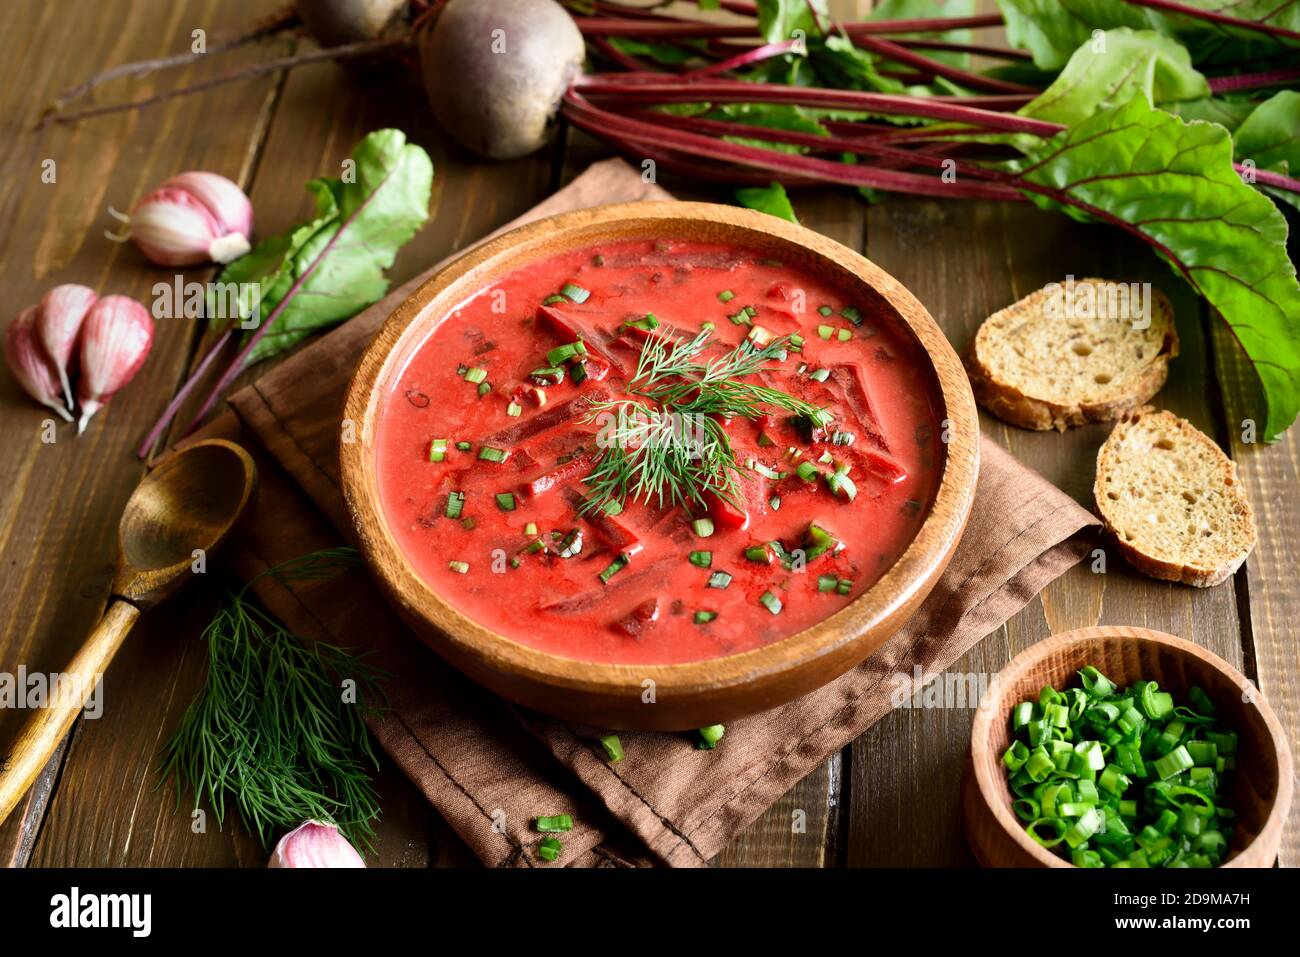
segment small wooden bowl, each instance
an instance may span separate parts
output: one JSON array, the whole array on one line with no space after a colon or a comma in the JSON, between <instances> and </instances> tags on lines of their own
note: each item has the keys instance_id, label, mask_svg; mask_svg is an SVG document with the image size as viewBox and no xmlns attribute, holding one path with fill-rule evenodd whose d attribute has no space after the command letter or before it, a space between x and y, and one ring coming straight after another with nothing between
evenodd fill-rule
<instances>
[{"instance_id":1,"label":"small wooden bowl","mask_svg":"<svg viewBox=\"0 0 1300 957\"><path fill-rule=\"evenodd\" d=\"M979 426L970 386L958 357L926 310L901 284L855 252L805 228L750 210L702 203L666 202L617 205L572 212L523 226L473 250L428 281L395 311L363 356L347 395L344 417L360 426L358 442L340 444L344 495L364 558L389 600L420 637L454 666L501 696L551 715L601 726L653 730L687 730L777 706L831 680L867 658L914 612L945 568L959 540L973 501L978 463ZM376 489L374 443L377 412L396 374L430 332L458 303L522 266L566 251L637 238L669 238L737 244L830 279L853 298L888 311L922 345L933 366L917 377L920 386L928 377L949 434L936 498L915 539L889 571L859 598L818 625L757 650L699 662L649 666L624 666L561 658L513 641L473 621L433 591L418 575L389 534ZM644 703L648 682L653 682L653 706Z\"/></svg>"},{"instance_id":2,"label":"small wooden bowl","mask_svg":"<svg viewBox=\"0 0 1300 957\"><path fill-rule=\"evenodd\" d=\"M1153 680L1184 703L1191 685L1199 685L1216 705L1224 725L1239 734L1238 763L1229 780L1230 807L1238 814L1225 867L1270 867L1275 861L1293 793L1294 766L1285 733L1274 713L1251 682L1221 658L1188 641L1146 628L1109 626L1078 629L1045 639L1016 656L1002 669L974 719L968 761L962 783L962 808L967 837L975 857L985 867L1073 867L1069 861L1032 840L1012 809L1013 796L1001 758L1011 741L1010 711L1017 702L1036 699L1045 684L1058 689L1077 686L1077 670L1090 663L1123 688L1140 679Z\"/></svg>"}]
</instances>

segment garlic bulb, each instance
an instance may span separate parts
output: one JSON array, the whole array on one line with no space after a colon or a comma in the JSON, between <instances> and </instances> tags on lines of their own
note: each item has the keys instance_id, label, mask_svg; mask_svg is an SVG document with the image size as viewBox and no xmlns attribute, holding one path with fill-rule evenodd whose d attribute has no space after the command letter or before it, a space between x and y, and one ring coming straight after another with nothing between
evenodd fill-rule
<instances>
[{"instance_id":1,"label":"garlic bulb","mask_svg":"<svg viewBox=\"0 0 1300 957\"><path fill-rule=\"evenodd\" d=\"M33 306L25 309L11 321L6 331L5 346L6 361L19 385L35 400L57 412L64 419L72 422L72 416L58 399L58 384L53 365L44 352L35 333L38 308Z\"/></svg>"},{"instance_id":2,"label":"garlic bulb","mask_svg":"<svg viewBox=\"0 0 1300 957\"><path fill-rule=\"evenodd\" d=\"M94 290L78 284L61 284L47 292L38 306L35 327L36 335L46 354L53 364L58 375L66 405L70 410L73 406L73 395L69 379L68 367L83 321L98 298Z\"/></svg>"},{"instance_id":3,"label":"garlic bulb","mask_svg":"<svg viewBox=\"0 0 1300 957\"><path fill-rule=\"evenodd\" d=\"M126 216L109 207L109 213L129 225L123 234L107 234L109 238L120 242L130 238L152 262L165 266L185 266L211 261L227 263L249 251L252 228L252 206L244 192L229 179L210 172L192 171L174 176L140 199Z\"/></svg>"},{"instance_id":4,"label":"garlic bulb","mask_svg":"<svg viewBox=\"0 0 1300 957\"><path fill-rule=\"evenodd\" d=\"M153 341L153 321L145 307L125 296L111 295L99 300L90 310L83 323L79 343L80 378L77 393L81 413L78 422L78 433L84 431L85 425L110 397L128 383L145 361Z\"/></svg>"},{"instance_id":5,"label":"garlic bulb","mask_svg":"<svg viewBox=\"0 0 1300 957\"><path fill-rule=\"evenodd\" d=\"M339 831L336 825L328 822L308 821L283 837L278 843L268 863L269 868L364 868L365 864L359 854Z\"/></svg>"}]
</instances>

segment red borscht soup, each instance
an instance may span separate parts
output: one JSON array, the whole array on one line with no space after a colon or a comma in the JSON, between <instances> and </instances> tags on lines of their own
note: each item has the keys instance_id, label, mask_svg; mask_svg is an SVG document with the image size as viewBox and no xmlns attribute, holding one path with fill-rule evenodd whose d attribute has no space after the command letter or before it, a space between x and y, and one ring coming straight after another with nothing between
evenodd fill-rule
<instances>
[{"instance_id":1,"label":"red borscht soup","mask_svg":"<svg viewBox=\"0 0 1300 957\"><path fill-rule=\"evenodd\" d=\"M707 243L644 240L569 252L524 267L472 297L433 328L395 376L378 419L375 450L381 506L394 538L426 583L467 616L502 635L549 653L598 663L661 664L697 661L754 649L794 634L834 614L878 580L912 541L930 507L942 467L935 384L917 345L884 305L847 299L832 283L751 250Z\"/></svg>"}]
</instances>

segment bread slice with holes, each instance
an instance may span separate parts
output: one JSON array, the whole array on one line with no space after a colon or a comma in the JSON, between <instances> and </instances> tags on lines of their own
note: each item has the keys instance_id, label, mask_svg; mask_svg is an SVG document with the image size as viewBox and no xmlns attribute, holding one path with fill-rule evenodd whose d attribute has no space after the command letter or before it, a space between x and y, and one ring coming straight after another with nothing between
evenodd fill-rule
<instances>
[{"instance_id":1,"label":"bread slice with holes","mask_svg":"<svg viewBox=\"0 0 1300 957\"><path fill-rule=\"evenodd\" d=\"M1140 571L1155 578L1204 587L1220 584L1238 569L1256 544L1253 510L1238 479L1236 466L1209 437L1173 413L1146 408L1124 415L1099 450L1094 490L1098 510L1119 551Z\"/></svg>"},{"instance_id":2,"label":"bread slice with holes","mask_svg":"<svg viewBox=\"0 0 1300 957\"><path fill-rule=\"evenodd\" d=\"M1023 428L1041 430L1066 428L1115 418L1146 403L1166 383L1169 361L1179 353L1172 307L1163 293L1147 286L1090 278L1050 284L989 317L981 326L966 353L965 362L977 402L999 418Z\"/></svg>"}]
</instances>

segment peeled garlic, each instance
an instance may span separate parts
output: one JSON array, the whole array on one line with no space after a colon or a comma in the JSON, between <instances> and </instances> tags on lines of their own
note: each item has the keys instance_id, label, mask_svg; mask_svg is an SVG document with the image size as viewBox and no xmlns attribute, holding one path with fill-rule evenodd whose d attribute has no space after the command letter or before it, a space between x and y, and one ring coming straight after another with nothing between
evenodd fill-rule
<instances>
[{"instance_id":1,"label":"peeled garlic","mask_svg":"<svg viewBox=\"0 0 1300 957\"><path fill-rule=\"evenodd\" d=\"M130 238L152 262L165 266L184 266L210 261L227 263L249 251L253 215L250 201L237 184L215 173L192 171L174 176L140 199L126 216L109 207L110 214L129 225L122 234L107 233L108 238L120 242Z\"/></svg>"},{"instance_id":2,"label":"peeled garlic","mask_svg":"<svg viewBox=\"0 0 1300 957\"><path fill-rule=\"evenodd\" d=\"M51 289L42 299L37 309L35 328L36 335L46 354L56 369L66 405L70 410L73 405L73 395L69 380L68 367L84 319L98 298L94 290L78 284L62 284Z\"/></svg>"},{"instance_id":3,"label":"peeled garlic","mask_svg":"<svg viewBox=\"0 0 1300 957\"><path fill-rule=\"evenodd\" d=\"M308 821L283 837L278 843L268 863L269 868L365 868L364 863L360 855L339 831L336 825L328 822Z\"/></svg>"},{"instance_id":4,"label":"peeled garlic","mask_svg":"<svg viewBox=\"0 0 1300 957\"><path fill-rule=\"evenodd\" d=\"M90 310L82 326L79 342L80 377L77 393L81 413L78 422L78 434L83 431L87 422L111 396L128 383L145 361L152 344L154 328L152 319L145 307L125 296L111 295L99 300Z\"/></svg>"},{"instance_id":5,"label":"peeled garlic","mask_svg":"<svg viewBox=\"0 0 1300 957\"><path fill-rule=\"evenodd\" d=\"M6 360L17 382L32 398L55 411L65 420L73 421L69 411L58 401L58 384L53 364L44 353L35 332L35 326L38 309L33 306L23 310L10 323L6 332L5 349Z\"/></svg>"}]
</instances>

